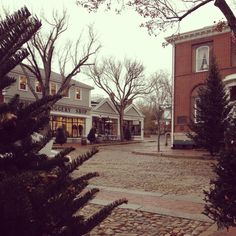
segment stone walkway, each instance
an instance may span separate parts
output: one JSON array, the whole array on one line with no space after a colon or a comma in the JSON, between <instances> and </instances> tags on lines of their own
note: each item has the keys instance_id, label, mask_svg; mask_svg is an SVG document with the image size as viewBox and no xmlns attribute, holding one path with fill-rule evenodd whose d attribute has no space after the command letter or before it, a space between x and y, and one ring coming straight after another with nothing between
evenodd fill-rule
<instances>
[{"instance_id":1,"label":"stone walkway","mask_svg":"<svg viewBox=\"0 0 236 236\"><path fill-rule=\"evenodd\" d=\"M110 235L119 236L236 236L236 230L232 229L228 232L224 231L217 231L216 225L211 222L207 217L202 214L204 203L202 199L202 195L197 194L202 187L199 183L205 184L206 177L210 162L201 160L203 155L208 159L207 153L196 150L173 150L168 147L161 146L162 150L161 155L157 154L155 143L151 139L150 142L134 145L111 146L106 148L101 147L101 153L83 165L79 172L85 173L94 170L98 170L101 176L88 187L98 187L100 191L94 200L87 206L83 210L86 216L95 212L103 206L113 201L124 197L128 199L128 204L115 209L110 216L106 219L89 234L92 236L106 236ZM192 191L181 184L181 179L186 179L188 176L188 182L184 184L194 187ZM86 151L90 146L85 147L77 146L76 154ZM169 182L168 174L171 174L172 182L176 177L176 183ZM162 156L169 157L166 159L156 158L156 156ZM170 160L171 157L176 158L181 158L181 160L174 159ZM170 164L171 168L164 169ZM132 146L132 153L128 148ZM149 185L145 185L145 181L148 181ZM135 152L136 158L132 156ZM176 168L177 174L173 172ZM158 182L154 184L154 180ZM165 185L161 185L162 181Z\"/></svg>"},{"instance_id":2,"label":"stone walkway","mask_svg":"<svg viewBox=\"0 0 236 236\"><path fill-rule=\"evenodd\" d=\"M213 224L208 218L201 214L203 207L203 203L201 199L193 199L187 196L167 195L160 193L138 191L97 186L90 186L90 188L94 187L98 187L100 191L95 199L91 203L93 204L88 206L84 209L87 214L91 214L102 207L100 205L106 205L116 199L122 198L124 197L128 199L128 204L114 210L110 216L90 233L91 236L96 235L102 235L137 236L141 235L146 236L196 236L206 232Z\"/></svg>"}]
</instances>

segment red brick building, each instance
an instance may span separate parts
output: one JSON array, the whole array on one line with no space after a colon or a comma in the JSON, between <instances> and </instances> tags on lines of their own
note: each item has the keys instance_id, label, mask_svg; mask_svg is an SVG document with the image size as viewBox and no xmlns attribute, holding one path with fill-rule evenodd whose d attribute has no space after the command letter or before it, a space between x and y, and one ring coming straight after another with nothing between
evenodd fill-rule
<instances>
[{"instance_id":1,"label":"red brick building","mask_svg":"<svg viewBox=\"0 0 236 236\"><path fill-rule=\"evenodd\" d=\"M225 29L220 32L216 30L215 26L211 26L181 34L177 37L169 37L165 39L172 44L173 50L172 70L173 90L172 127L172 147L174 148L182 146L187 146L192 144L186 135L190 118L194 118L193 114L195 111L194 107L197 103L197 99L196 95L199 87L207 77L210 60L210 55L213 54L216 56L217 62L220 70L221 76L229 92L231 100L236 100L236 43L235 43L229 28Z\"/></svg>"}]
</instances>

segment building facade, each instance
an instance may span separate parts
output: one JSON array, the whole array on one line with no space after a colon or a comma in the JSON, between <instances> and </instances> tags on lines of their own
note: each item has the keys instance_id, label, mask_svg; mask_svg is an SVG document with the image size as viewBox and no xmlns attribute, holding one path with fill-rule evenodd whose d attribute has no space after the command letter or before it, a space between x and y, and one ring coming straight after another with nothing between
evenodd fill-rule
<instances>
[{"instance_id":1,"label":"building facade","mask_svg":"<svg viewBox=\"0 0 236 236\"><path fill-rule=\"evenodd\" d=\"M107 135L112 137L116 137L116 139L119 139L120 133L120 128L119 115L111 101L107 98L102 98L104 99L100 99L92 101L92 108L91 112L92 120L93 125L95 126L99 135ZM124 114L124 128L129 129L134 140L143 140L144 134L144 116L137 108L133 103L125 109Z\"/></svg>"},{"instance_id":2,"label":"building facade","mask_svg":"<svg viewBox=\"0 0 236 236\"><path fill-rule=\"evenodd\" d=\"M91 108L91 91L93 87L71 79L70 88L66 93L65 96L56 103L53 107L50 114L50 121L52 130L54 134L58 127L63 127L65 130L69 141L72 141L81 137L87 135L91 127L92 122L90 114ZM40 88L36 78L32 74L28 73L29 77L28 79L25 77L20 66L16 66L9 74L9 76L16 78L16 82L4 91L4 101L7 102L16 94L20 95L21 102L28 104L32 102L36 99L33 94L29 88L28 82L38 95L41 98L41 88ZM56 93L60 86L61 78L60 74L52 72L51 76L50 87L50 94L53 95Z\"/></svg>"},{"instance_id":3,"label":"building facade","mask_svg":"<svg viewBox=\"0 0 236 236\"><path fill-rule=\"evenodd\" d=\"M53 107L50 113L50 122L53 133L55 136L56 131L59 127L63 127L66 132L68 142L75 142L80 141L81 137L87 136L94 123L98 134L106 135L112 135L118 139L120 135L119 131L120 127L119 116L112 103L109 99L105 98L95 102L91 102L91 92L93 87L77 81L75 80L71 80L69 89L65 92L64 97L57 102ZM19 94L21 102L27 105L36 100L36 99L31 90L30 87L34 89L39 98L42 96L41 89L36 78L28 71L28 78L26 78L20 66L16 66L8 75L15 78L16 82L7 89L0 93L0 102L8 102L15 94ZM129 122L129 127L133 135L134 139L143 139L143 123L144 117L132 103L125 111L125 122ZM50 94L52 95L56 94L61 85L62 78L60 74L53 72L52 71L50 83Z\"/></svg>"},{"instance_id":4,"label":"building facade","mask_svg":"<svg viewBox=\"0 0 236 236\"><path fill-rule=\"evenodd\" d=\"M172 122L171 133L172 147L175 148L179 146L193 145L186 135L190 119L195 119L196 115L195 113L198 100L197 96L197 92L199 88L204 82L208 75L211 55L215 55L219 68L221 76L230 95L231 100L236 100L236 43L229 28L226 28L221 31L217 31L215 25L197 30L166 38L167 41L172 44L172 81L173 87Z\"/></svg>"}]
</instances>

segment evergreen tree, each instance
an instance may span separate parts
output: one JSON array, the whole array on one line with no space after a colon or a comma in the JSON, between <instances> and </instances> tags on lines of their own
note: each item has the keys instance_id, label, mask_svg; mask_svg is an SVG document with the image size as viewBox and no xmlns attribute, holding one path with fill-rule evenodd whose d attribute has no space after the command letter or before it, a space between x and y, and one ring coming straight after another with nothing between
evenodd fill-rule
<instances>
[{"instance_id":1,"label":"evergreen tree","mask_svg":"<svg viewBox=\"0 0 236 236\"><path fill-rule=\"evenodd\" d=\"M1 234L5 236L12 236L19 235L23 236L80 235L84 235L97 225L111 212L113 208L125 202L125 199L118 200L106 206L86 220L78 211L94 197L98 189L92 189L86 192L84 190L90 179L98 175L96 172L83 175L73 179L70 174L86 161L99 151L94 149L78 157L70 163L65 165L68 160L65 156L75 149L71 147L63 150L52 159L43 154L38 153L51 138L48 133L41 141L36 141L32 138L32 134L40 130L49 123L49 117L41 114L49 114L45 111L50 110L49 103L59 100L61 96L49 96L25 106L20 101L20 97L16 94L9 103L0 104L0 213L0 224ZM27 56L27 51L21 47L39 28L41 24L36 18L31 17L27 8L23 8L0 23L0 89L4 89L14 83L15 79L7 76L8 72L12 69Z\"/></svg>"},{"instance_id":2,"label":"evergreen tree","mask_svg":"<svg viewBox=\"0 0 236 236\"><path fill-rule=\"evenodd\" d=\"M225 147L220 154L217 164L214 165L215 178L211 182L211 186L209 191L204 191L206 204L205 205L204 214L216 222L219 228L227 228L231 226L236 227L236 191L235 187L236 177L236 126L235 107L233 107L229 115L227 120L229 125L225 133Z\"/></svg>"},{"instance_id":3,"label":"evergreen tree","mask_svg":"<svg viewBox=\"0 0 236 236\"><path fill-rule=\"evenodd\" d=\"M229 112L228 100L226 92L219 71L216 61L215 57L212 55L209 71L208 77L205 82L203 86L199 89L198 94L199 101L195 109L197 110L195 120L191 120L189 125L190 131L188 135L195 143L197 146L202 147L209 151L211 155L213 155L219 152L221 147L224 145L224 134L226 127L227 123L226 118Z\"/></svg>"}]
</instances>

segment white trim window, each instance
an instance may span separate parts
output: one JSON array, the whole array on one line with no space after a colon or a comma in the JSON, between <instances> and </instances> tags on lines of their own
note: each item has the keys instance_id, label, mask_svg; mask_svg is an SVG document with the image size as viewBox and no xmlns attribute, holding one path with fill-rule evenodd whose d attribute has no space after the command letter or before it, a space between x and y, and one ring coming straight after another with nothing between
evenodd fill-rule
<instances>
[{"instance_id":1,"label":"white trim window","mask_svg":"<svg viewBox=\"0 0 236 236\"><path fill-rule=\"evenodd\" d=\"M50 85L50 93L51 95L55 95L57 92L57 84L55 82L51 82Z\"/></svg>"},{"instance_id":2,"label":"white trim window","mask_svg":"<svg viewBox=\"0 0 236 236\"><path fill-rule=\"evenodd\" d=\"M198 72L207 71L209 68L209 46L201 46L196 49L196 72Z\"/></svg>"},{"instance_id":3,"label":"white trim window","mask_svg":"<svg viewBox=\"0 0 236 236\"><path fill-rule=\"evenodd\" d=\"M75 99L78 100L82 100L82 92L81 88L75 88Z\"/></svg>"},{"instance_id":4,"label":"white trim window","mask_svg":"<svg viewBox=\"0 0 236 236\"><path fill-rule=\"evenodd\" d=\"M68 87L64 89L62 94L64 98L70 98L70 88Z\"/></svg>"},{"instance_id":5,"label":"white trim window","mask_svg":"<svg viewBox=\"0 0 236 236\"><path fill-rule=\"evenodd\" d=\"M18 89L22 91L28 91L27 77L21 75L20 74L19 79Z\"/></svg>"},{"instance_id":6,"label":"white trim window","mask_svg":"<svg viewBox=\"0 0 236 236\"><path fill-rule=\"evenodd\" d=\"M38 93L42 93L42 88L39 82L40 81L35 81L35 92Z\"/></svg>"}]
</instances>

